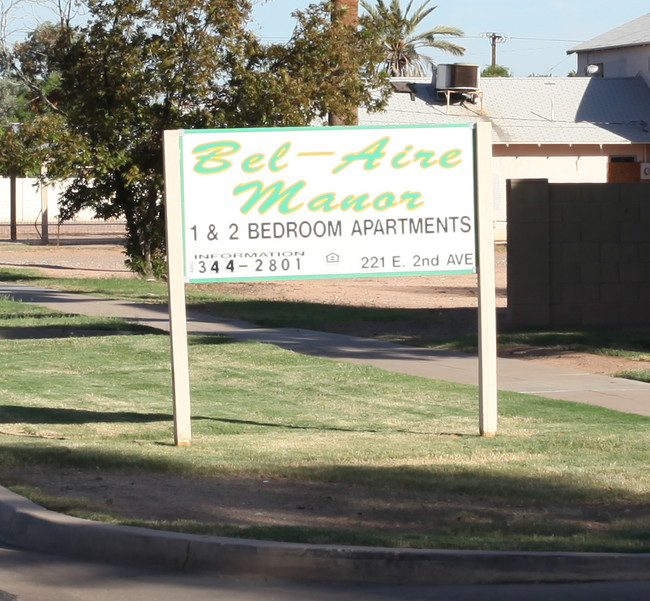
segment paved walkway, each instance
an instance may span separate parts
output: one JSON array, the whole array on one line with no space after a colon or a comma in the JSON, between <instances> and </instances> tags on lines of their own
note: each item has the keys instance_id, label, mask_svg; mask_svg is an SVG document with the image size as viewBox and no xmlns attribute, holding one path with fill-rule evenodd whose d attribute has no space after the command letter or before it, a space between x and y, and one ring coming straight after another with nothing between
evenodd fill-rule
<instances>
[{"instance_id":1,"label":"paved walkway","mask_svg":"<svg viewBox=\"0 0 650 601\"><path fill-rule=\"evenodd\" d=\"M223 334L239 339L262 341L305 354L372 365L382 369L429 378L474 385L478 384L478 362L477 357L461 353L414 348L370 339L291 328L261 328L244 321L218 318L191 312L188 316L188 332ZM545 365L533 361L499 358L498 363L498 390L526 393L563 400L587 403L626 412L650 416L650 384ZM167 330L169 325L167 307L101 298L10 283L0 283L0 294L66 312L94 316L113 316L135 321L158 329Z\"/></svg>"}]
</instances>

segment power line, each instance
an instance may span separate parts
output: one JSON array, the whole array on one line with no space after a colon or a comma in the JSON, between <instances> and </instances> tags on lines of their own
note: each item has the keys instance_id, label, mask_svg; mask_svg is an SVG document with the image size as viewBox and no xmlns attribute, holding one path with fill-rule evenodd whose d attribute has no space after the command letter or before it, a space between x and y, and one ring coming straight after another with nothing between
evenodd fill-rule
<instances>
[{"instance_id":1,"label":"power line","mask_svg":"<svg viewBox=\"0 0 650 601\"><path fill-rule=\"evenodd\" d=\"M562 39L542 38L530 37L508 36L504 36L506 40L541 41L555 42L576 43L581 43L585 40L574 40ZM481 39L492 34L488 34L484 33L479 35L466 35L458 36L459 39Z\"/></svg>"},{"instance_id":2,"label":"power line","mask_svg":"<svg viewBox=\"0 0 650 601\"><path fill-rule=\"evenodd\" d=\"M538 38L520 37L516 37L510 36L509 39L517 40L532 41L539 41L558 42L577 43L581 43L585 40L574 40L560 39Z\"/></svg>"},{"instance_id":3,"label":"power line","mask_svg":"<svg viewBox=\"0 0 650 601\"><path fill-rule=\"evenodd\" d=\"M581 43L586 40L563 39L547 38L512 36L503 36L505 41L511 40L526 41L562 42L563 43ZM464 35L458 36L458 39L481 39L494 34L490 33L484 33L477 35ZM270 36L262 35L261 39L266 40L281 41L285 41L291 36ZM500 33L495 35L501 35Z\"/></svg>"}]
</instances>

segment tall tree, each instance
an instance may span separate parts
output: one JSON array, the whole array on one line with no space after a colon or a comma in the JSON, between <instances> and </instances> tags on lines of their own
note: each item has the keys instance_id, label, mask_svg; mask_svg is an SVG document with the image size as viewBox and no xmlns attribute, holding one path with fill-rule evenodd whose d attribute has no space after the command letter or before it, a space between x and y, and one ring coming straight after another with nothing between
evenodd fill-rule
<instances>
[{"instance_id":1,"label":"tall tree","mask_svg":"<svg viewBox=\"0 0 650 601\"><path fill-rule=\"evenodd\" d=\"M326 2L295 14L298 24L289 44L265 46L246 29L251 7L251 0L89 0L87 24L73 30L62 28L53 52L47 55L53 69L38 67L37 72L56 72L59 81L56 102L41 103L31 118L42 133L39 147L46 152L50 177L73 178L63 197L63 217L70 217L83 208L92 208L100 218L121 217L127 221L127 263L136 271L161 275L165 269L162 141L164 129L181 129L262 126L306 126L334 111L344 115L360 104L379 109L385 100L388 88L375 69L381 58L381 47L370 34L331 19L332 3ZM26 51L22 55L26 61L34 54Z\"/></svg>"},{"instance_id":2,"label":"tall tree","mask_svg":"<svg viewBox=\"0 0 650 601\"><path fill-rule=\"evenodd\" d=\"M379 110L386 104L387 80L376 68L384 58L381 43L369 30L360 29L343 19L332 18L333 14L344 14L345 9L335 7L332 2L311 5L303 11L295 11L296 26L289 43L264 46L254 39L249 41L244 60L235 65L228 90L227 107L229 126L306 126L325 119L329 112L339 115L346 121L351 121L357 106L365 106L371 110Z\"/></svg>"},{"instance_id":3,"label":"tall tree","mask_svg":"<svg viewBox=\"0 0 650 601\"><path fill-rule=\"evenodd\" d=\"M425 18L435 10L436 6L429 6L430 0L425 0L420 6L413 8L414 0L409 0L403 12L399 0L376 0L376 4L367 0L361 0L361 5L368 14L365 24L385 45L385 67L391 76L423 76L433 63L431 58L421 53L423 48L432 48L458 56L464 54L465 48L442 38L447 37L458 37L463 35L463 31L455 27L440 25L428 30L417 32Z\"/></svg>"},{"instance_id":4,"label":"tall tree","mask_svg":"<svg viewBox=\"0 0 650 601\"><path fill-rule=\"evenodd\" d=\"M51 109L56 105L60 80L54 61L47 58L57 56L57 48L61 27L46 23L38 27L22 42L16 43L10 52L6 44L0 44L0 134L0 174L4 176L34 177L39 175L46 153L43 135L45 128L53 141L57 137L54 133Z\"/></svg>"}]
</instances>

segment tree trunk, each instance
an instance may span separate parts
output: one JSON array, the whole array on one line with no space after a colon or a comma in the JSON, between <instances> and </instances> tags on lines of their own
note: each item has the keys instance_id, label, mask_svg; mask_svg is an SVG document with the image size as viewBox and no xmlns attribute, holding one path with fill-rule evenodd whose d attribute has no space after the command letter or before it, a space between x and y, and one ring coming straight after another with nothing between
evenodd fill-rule
<instances>
[{"instance_id":1,"label":"tree trunk","mask_svg":"<svg viewBox=\"0 0 650 601\"><path fill-rule=\"evenodd\" d=\"M338 14L339 11L343 10L342 16L340 17L343 24L352 26L356 28L358 24L358 0L334 0L333 4L334 10L334 14ZM330 126L353 125L358 125L358 120L357 110L350 123L344 118L329 112L328 121Z\"/></svg>"},{"instance_id":2,"label":"tree trunk","mask_svg":"<svg viewBox=\"0 0 650 601\"><path fill-rule=\"evenodd\" d=\"M335 11L343 10L344 12L341 18L343 24L355 26L358 24L358 0L334 0L334 7Z\"/></svg>"}]
</instances>

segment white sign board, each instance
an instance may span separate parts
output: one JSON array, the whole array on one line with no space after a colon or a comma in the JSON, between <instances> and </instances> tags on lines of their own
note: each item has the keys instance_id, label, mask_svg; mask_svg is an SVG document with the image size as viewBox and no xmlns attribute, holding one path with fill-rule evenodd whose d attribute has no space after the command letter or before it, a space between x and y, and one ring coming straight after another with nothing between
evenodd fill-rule
<instances>
[{"instance_id":1,"label":"white sign board","mask_svg":"<svg viewBox=\"0 0 650 601\"><path fill-rule=\"evenodd\" d=\"M165 131L165 193L170 325L174 398L174 437L177 445L191 445L190 384L184 283L255 279L357 276L478 272L479 324L479 432L485 436L497 435L496 326L490 123L467 126L424 127L231 130Z\"/></svg>"},{"instance_id":2,"label":"white sign board","mask_svg":"<svg viewBox=\"0 0 650 601\"><path fill-rule=\"evenodd\" d=\"M182 218L185 283L238 280L452 273L473 273L476 265L474 130L469 125L371 128L287 128L232 130L196 130L180 132Z\"/></svg>"}]
</instances>

